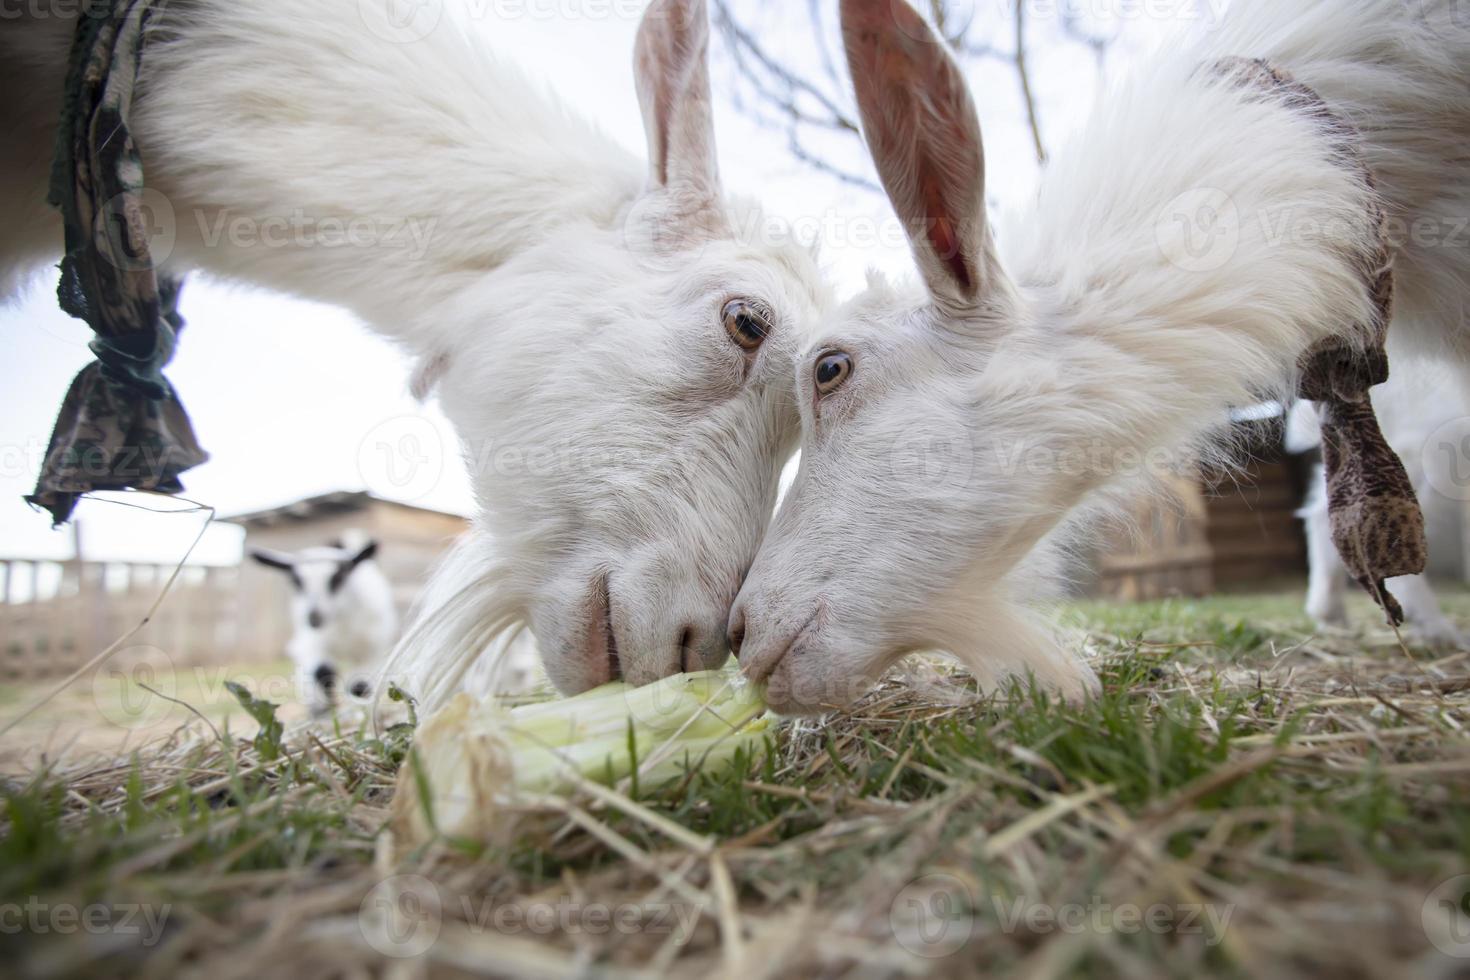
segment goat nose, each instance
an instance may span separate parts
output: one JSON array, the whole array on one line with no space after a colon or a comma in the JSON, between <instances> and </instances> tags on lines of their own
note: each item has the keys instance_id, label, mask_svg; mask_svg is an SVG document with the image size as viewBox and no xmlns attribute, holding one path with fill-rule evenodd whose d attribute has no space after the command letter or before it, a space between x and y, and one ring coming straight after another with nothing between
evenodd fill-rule
<instances>
[{"instance_id":1,"label":"goat nose","mask_svg":"<svg viewBox=\"0 0 1470 980\"><path fill-rule=\"evenodd\" d=\"M309 613L308 618L308 624L313 629L321 629L324 624L324 617L321 611L313 608Z\"/></svg>"},{"instance_id":2,"label":"goat nose","mask_svg":"<svg viewBox=\"0 0 1470 980\"><path fill-rule=\"evenodd\" d=\"M317 668L314 673L314 677L317 683L325 690L329 691L335 686L337 674L335 669L331 665L323 664Z\"/></svg>"},{"instance_id":3,"label":"goat nose","mask_svg":"<svg viewBox=\"0 0 1470 980\"><path fill-rule=\"evenodd\" d=\"M369 684L366 681L360 680L351 685L350 692L354 698L365 698L369 694L371 689Z\"/></svg>"},{"instance_id":4,"label":"goat nose","mask_svg":"<svg viewBox=\"0 0 1470 980\"><path fill-rule=\"evenodd\" d=\"M745 615L743 607L737 605L731 613L727 636L729 647L738 661L746 634Z\"/></svg>"}]
</instances>

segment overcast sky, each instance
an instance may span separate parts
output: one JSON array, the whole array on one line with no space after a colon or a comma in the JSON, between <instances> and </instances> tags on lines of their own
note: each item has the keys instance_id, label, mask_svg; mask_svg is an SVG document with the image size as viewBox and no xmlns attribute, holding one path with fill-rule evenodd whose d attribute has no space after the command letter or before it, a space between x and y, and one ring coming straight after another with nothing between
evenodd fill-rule
<instances>
[{"instance_id":1,"label":"overcast sky","mask_svg":"<svg viewBox=\"0 0 1470 980\"><path fill-rule=\"evenodd\" d=\"M406 393L407 367L401 355L342 311L195 276L184 293L183 311L190 324L169 372L213 461L185 475L188 496L230 515L329 491L363 489L421 505L467 514L472 504L450 429L434 406L418 407ZM5 409L0 416L0 557L69 557L71 532L52 532L47 517L25 506L62 395L74 374L89 361L87 327L59 312L54 301L54 273L47 272L19 302L0 309L0 330L8 356L0 360L0 383ZM490 45L526 66L573 107L642 155L641 121L633 92L631 53L637 22L626 2L587 7L573 0L529 0L515 4L480 3L473 27ZM784 137L751 121L733 106L734 79L727 58L716 51L717 133L728 187L758 197L776 214L823 223L833 215L879 228L893 220L883 199L808 170L786 153ZM1013 74L999 65L980 64L970 78L985 124L990 195L1008 211L1025 204L1038 173ZM104 502L84 501L79 509L87 557L174 561L182 554L202 522L196 515L156 517ZM1083 119L1096 90L1097 72L1086 50L1045 43L1045 23L1033 56L1047 139L1055 146ZM823 241L823 254L844 295L858 290L869 265L903 277L911 269L908 251L892 240L854 243L849 233ZM399 486L381 460L380 447L406 437L441 461L438 478ZM1191 9L1191 0L1178 0L1179 17L1128 18L1126 43L1109 56L1110 75ZM231 528L212 529L197 557L221 563L237 559L240 535ZM800 18L771 42L789 58L812 57ZM1136 0L1088 0L1105 14ZM976 17L993 16L997 0L974 0ZM853 148L841 149L854 169L867 166ZM566 16L577 9L611 11L603 16ZM1042 16L1056 4L1030 0Z\"/></svg>"}]
</instances>

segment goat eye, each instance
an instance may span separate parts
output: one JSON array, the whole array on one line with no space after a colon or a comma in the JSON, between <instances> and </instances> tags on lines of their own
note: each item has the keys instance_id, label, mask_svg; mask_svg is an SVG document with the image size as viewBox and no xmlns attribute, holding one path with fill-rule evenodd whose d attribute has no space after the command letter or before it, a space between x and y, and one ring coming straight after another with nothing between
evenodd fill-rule
<instances>
[{"instance_id":1,"label":"goat eye","mask_svg":"<svg viewBox=\"0 0 1470 980\"><path fill-rule=\"evenodd\" d=\"M814 369L814 377L818 394L824 397L838 390L849 380L853 370L853 363L850 355L841 351L829 351L819 356Z\"/></svg>"},{"instance_id":2,"label":"goat eye","mask_svg":"<svg viewBox=\"0 0 1470 980\"><path fill-rule=\"evenodd\" d=\"M746 300L733 300L725 305L722 315L724 326L731 339L744 350L753 351L759 348L772 331L771 314L762 308Z\"/></svg>"}]
</instances>

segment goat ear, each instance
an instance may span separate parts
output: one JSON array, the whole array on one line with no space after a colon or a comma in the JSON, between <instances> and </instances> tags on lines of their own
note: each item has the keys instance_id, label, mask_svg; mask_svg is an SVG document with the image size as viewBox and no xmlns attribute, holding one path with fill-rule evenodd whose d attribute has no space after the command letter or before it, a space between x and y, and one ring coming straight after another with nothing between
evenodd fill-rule
<instances>
[{"instance_id":1,"label":"goat ear","mask_svg":"<svg viewBox=\"0 0 1470 980\"><path fill-rule=\"evenodd\" d=\"M990 239L985 209L984 151L978 118L965 79L943 42L905 0L841 0L842 34L864 134L884 187L909 236L916 259L936 304L961 310L973 307L999 274Z\"/></svg>"},{"instance_id":2,"label":"goat ear","mask_svg":"<svg viewBox=\"0 0 1470 980\"><path fill-rule=\"evenodd\" d=\"M360 551L351 557L338 563L338 567L329 579L328 587L330 592L334 594L341 589L349 577L361 564L374 558L378 549L378 541L369 541Z\"/></svg>"},{"instance_id":3,"label":"goat ear","mask_svg":"<svg viewBox=\"0 0 1470 980\"><path fill-rule=\"evenodd\" d=\"M252 560L264 566L278 570L294 573L294 565L290 557L283 554L262 549L254 549L249 553Z\"/></svg>"},{"instance_id":4,"label":"goat ear","mask_svg":"<svg viewBox=\"0 0 1470 980\"><path fill-rule=\"evenodd\" d=\"M674 233L676 239L713 237L725 229L714 133L709 61L710 25L706 0L653 0L642 18L635 47L635 72L637 91L644 118L650 164L650 191L660 197L662 231Z\"/></svg>"},{"instance_id":5,"label":"goat ear","mask_svg":"<svg viewBox=\"0 0 1470 980\"><path fill-rule=\"evenodd\" d=\"M411 397L418 403L425 403L433 393L449 367L449 356L443 352L424 356L415 367L411 375L409 389Z\"/></svg>"}]
</instances>

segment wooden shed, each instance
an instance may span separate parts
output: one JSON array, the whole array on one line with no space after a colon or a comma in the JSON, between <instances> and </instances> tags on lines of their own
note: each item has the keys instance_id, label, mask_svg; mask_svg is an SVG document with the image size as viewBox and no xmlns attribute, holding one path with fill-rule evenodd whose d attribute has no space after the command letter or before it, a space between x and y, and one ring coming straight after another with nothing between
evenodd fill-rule
<instances>
[{"instance_id":1,"label":"wooden shed","mask_svg":"<svg viewBox=\"0 0 1470 980\"><path fill-rule=\"evenodd\" d=\"M227 521L245 528L245 549L261 548L292 552L329 543L351 530L359 531L379 542L378 561L393 587L401 616L406 614L436 564L456 539L468 529L469 521L461 516L380 499L366 492L337 492L301 500L275 508L231 517ZM240 576L240 602L249 615L242 617L241 654L247 657L279 657L290 634L288 615L289 587L285 577L246 560Z\"/></svg>"},{"instance_id":2,"label":"wooden shed","mask_svg":"<svg viewBox=\"0 0 1470 980\"><path fill-rule=\"evenodd\" d=\"M1096 560L1096 585L1090 591L1107 598L1141 601L1178 596L1203 596L1222 591L1243 590L1306 575L1307 567L1305 531L1296 514L1305 497L1313 460L1287 454L1281 445L1279 423L1269 419L1241 423L1235 443L1240 447L1238 466L1228 472L1209 472L1202 468L1196 475L1171 478L1169 487L1171 502L1142 501L1126 526L1105 535Z\"/></svg>"}]
</instances>

